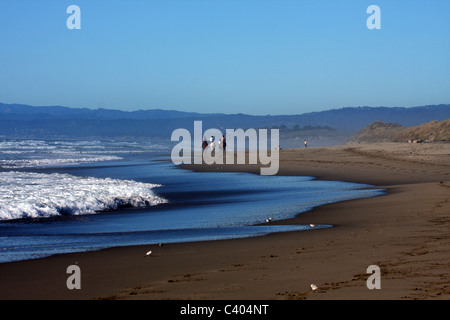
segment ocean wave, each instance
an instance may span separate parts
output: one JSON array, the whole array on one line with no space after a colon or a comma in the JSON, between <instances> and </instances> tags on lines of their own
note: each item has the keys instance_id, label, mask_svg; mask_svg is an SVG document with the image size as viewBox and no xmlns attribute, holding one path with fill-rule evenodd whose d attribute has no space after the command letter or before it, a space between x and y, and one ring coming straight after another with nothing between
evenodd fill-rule
<instances>
[{"instance_id":1,"label":"ocean wave","mask_svg":"<svg viewBox=\"0 0 450 320\"><path fill-rule=\"evenodd\" d=\"M79 164L106 161L119 160L123 159L122 157L112 156L85 156L87 157L73 158L65 158L43 159L24 159L4 160L0 160L0 167L5 169L24 168L29 168L46 167L68 165L75 165Z\"/></svg>"},{"instance_id":2,"label":"ocean wave","mask_svg":"<svg viewBox=\"0 0 450 320\"><path fill-rule=\"evenodd\" d=\"M82 140L78 141L54 141L32 140L4 140L0 142L0 153L11 154L27 154L39 152L50 153L79 153L80 151L92 153L93 152L113 152L117 153L132 152L142 152L166 150L169 146L149 141L140 142L132 141L97 141L99 140L87 141Z\"/></svg>"},{"instance_id":3,"label":"ocean wave","mask_svg":"<svg viewBox=\"0 0 450 320\"><path fill-rule=\"evenodd\" d=\"M50 174L15 172L1 172L0 177L0 220L7 220L27 218L42 218L66 215L73 215L94 214L102 211L113 210L122 207L146 207L168 202L167 200L155 195L152 190L161 185L155 184L141 183L130 180L122 180L106 178L78 177L67 174Z\"/></svg>"}]
</instances>

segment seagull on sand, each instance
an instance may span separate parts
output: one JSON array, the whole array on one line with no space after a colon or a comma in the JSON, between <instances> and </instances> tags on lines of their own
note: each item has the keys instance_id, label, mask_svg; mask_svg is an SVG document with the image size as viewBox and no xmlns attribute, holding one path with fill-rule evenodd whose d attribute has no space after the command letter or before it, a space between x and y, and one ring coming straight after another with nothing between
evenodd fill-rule
<instances>
[{"instance_id":1,"label":"seagull on sand","mask_svg":"<svg viewBox=\"0 0 450 320\"><path fill-rule=\"evenodd\" d=\"M318 289L318 287L314 284L312 284L310 285L312 290L314 291Z\"/></svg>"},{"instance_id":2,"label":"seagull on sand","mask_svg":"<svg viewBox=\"0 0 450 320\"><path fill-rule=\"evenodd\" d=\"M152 253L152 251L148 251L146 254L146 256L150 256Z\"/></svg>"}]
</instances>

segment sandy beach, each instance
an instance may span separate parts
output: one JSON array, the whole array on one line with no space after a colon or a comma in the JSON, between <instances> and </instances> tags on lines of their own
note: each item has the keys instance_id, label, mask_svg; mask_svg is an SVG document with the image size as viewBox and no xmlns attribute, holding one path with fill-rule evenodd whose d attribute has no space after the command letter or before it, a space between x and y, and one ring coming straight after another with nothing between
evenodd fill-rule
<instances>
[{"instance_id":1,"label":"sandy beach","mask_svg":"<svg viewBox=\"0 0 450 320\"><path fill-rule=\"evenodd\" d=\"M348 201L326 205L286 221L273 221L274 224L332 224L333 228L281 233L254 238L176 244L124 247L84 253L64 254L36 260L0 264L0 299L150 299L155 300L178 299L255 299L259 300L324 299L395 299L450 299L450 144L427 144L383 143L384 144L349 145L319 148L288 149L280 151L280 175L312 176L325 180L337 180L371 184L386 191L385 195L372 198ZM233 171L260 172L257 165L223 165L219 166L185 165L184 168L200 171ZM71 265L78 265L81 270L81 290L67 290L67 267ZM366 269L375 264L381 269L381 289L368 290L366 283L370 275ZM144 255L149 249L153 252L149 258ZM311 284L315 284L319 289L311 291Z\"/></svg>"}]
</instances>

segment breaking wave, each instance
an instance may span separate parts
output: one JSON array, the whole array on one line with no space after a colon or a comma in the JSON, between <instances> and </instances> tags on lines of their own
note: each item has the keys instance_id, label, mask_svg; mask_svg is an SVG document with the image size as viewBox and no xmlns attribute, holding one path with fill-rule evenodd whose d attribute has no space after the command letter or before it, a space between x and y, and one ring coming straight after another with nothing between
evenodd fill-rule
<instances>
[{"instance_id":1,"label":"breaking wave","mask_svg":"<svg viewBox=\"0 0 450 320\"><path fill-rule=\"evenodd\" d=\"M0 220L7 220L27 218L42 218L66 215L73 215L94 214L101 211L113 210L122 207L145 207L152 206L167 202L168 201L154 194L153 189L160 186L156 184L141 183L130 180L123 180L106 178L78 177L67 174L52 174L17 172L0 172L0 216Z\"/></svg>"},{"instance_id":2,"label":"breaking wave","mask_svg":"<svg viewBox=\"0 0 450 320\"><path fill-rule=\"evenodd\" d=\"M85 156L87 157L74 158L60 159L62 158L50 159L36 159L4 160L0 160L0 167L6 169L30 168L45 167L75 165L86 163L100 162L103 161L120 160L124 158L113 156Z\"/></svg>"}]
</instances>

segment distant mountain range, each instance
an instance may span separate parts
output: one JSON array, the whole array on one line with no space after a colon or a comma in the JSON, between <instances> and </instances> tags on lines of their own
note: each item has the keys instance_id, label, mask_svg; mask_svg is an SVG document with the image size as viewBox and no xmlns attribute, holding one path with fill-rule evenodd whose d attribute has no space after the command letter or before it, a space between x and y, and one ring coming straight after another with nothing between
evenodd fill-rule
<instances>
[{"instance_id":1,"label":"distant mountain range","mask_svg":"<svg viewBox=\"0 0 450 320\"><path fill-rule=\"evenodd\" d=\"M403 126L416 126L426 122L450 119L450 104L409 107L352 107L316 112L292 115L275 115L257 116L245 114L225 114L215 113L207 114L158 109L134 111L126 111L103 109L72 108L60 106L33 106L17 104L0 104L0 137L6 138L33 139L120 139L125 140L154 139L170 142L170 137L173 130L179 128L185 128L192 131L194 120L203 120L203 130L216 127L225 133L225 129L270 128L276 127L280 129L281 140L284 147L301 146L304 139L309 139L309 145L329 145L341 143L375 121L397 123Z\"/></svg>"}]
</instances>

